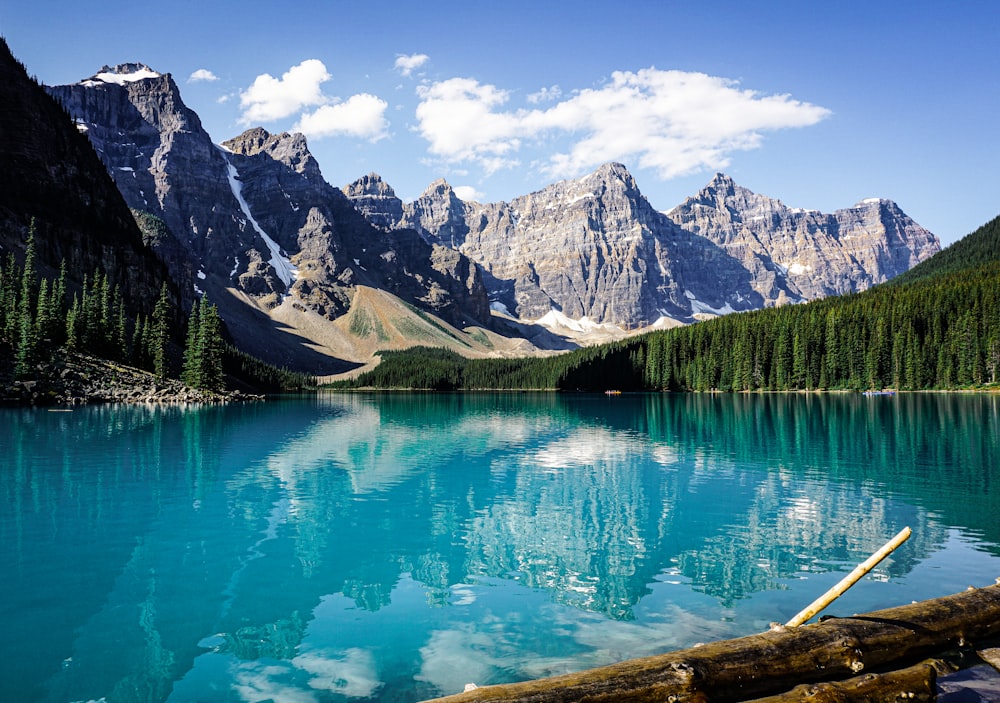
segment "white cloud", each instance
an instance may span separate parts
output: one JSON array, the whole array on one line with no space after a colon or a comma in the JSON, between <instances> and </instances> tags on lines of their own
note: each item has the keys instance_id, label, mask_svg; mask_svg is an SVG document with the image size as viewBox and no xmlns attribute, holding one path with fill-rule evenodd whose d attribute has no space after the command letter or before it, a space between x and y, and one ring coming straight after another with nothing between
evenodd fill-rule
<instances>
[{"instance_id":1,"label":"white cloud","mask_svg":"<svg viewBox=\"0 0 1000 703\"><path fill-rule=\"evenodd\" d=\"M532 104L537 104L543 102L548 102L558 100L562 95L562 91L558 85L554 85L549 87L542 87L539 91L530 94L526 96L527 101Z\"/></svg>"},{"instance_id":2,"label":"white cloud","mask_svg":"<svg viewBox=\"0 0 1000 703\"><path fill-rule=\"evenodd\" d=\"M465 185L466 186L457 186L453 187L453 190L460 199L467 202L477 202L482 200L485 196L485 194L475 189L474 187Z\"/></svg>"},{"instance_id":3,"label":"white cloud","mask_svg":"<svg viewBox=\"0 0 1000 703\"><path fill-rule=\"evenodd\" d=\"M583 90L547 109L503 110L510 97L507 91L466 78L454 78L418 87L417 132L428 141L430 153L448 162L474 162L488 173L519 164L516 156L526 141L541 141L549 137L570 138L569 150L551 155L542 162L542 170L554 177L570 177L609 161L620 161L655 170L665 179L707 169L726 168L731 152L759 147L763 131L812 125L830 115L829 109L795 100L787 95L765 95L739 88L736 81L704 74L652 69L615 72L602 87ZM543 97L555 98L552 87L535 94L539 103Z\"/></svg>"},{"instance_id":4,"label":"white cloud","mask_svg":"<svg viewBox=\"0 0 1000 703\"><path fill-rule=\"evenodd\" d=\"M414 54L410 55L398 55L393 66L400 74L407 77L411 75L413 71L422 66L429 60L429 56L425 54Z\"/></svg>"},{"instance_id":5,"label":"white cloud","mask_svg":"<svg viewBox=\"0 0 1000 703\"><path fill-rule=\"evenodd\" d=\"M213 82L219 80L217 76L210 70L202 68L195 71L188 77L188 82Z\"/></svg>"},{"instance_id":6,"label":"white cloud","mask_svg":"<svg viewBox=\"0 0 1000 703\"><path fill-rule=\"evenodd\" d=\"M291 68L278 80L269 74L259 75L248 89L240 94L241 106L244 110L239 122L243 124L250 124L275 121L293 114L306 107L325 104L330 101L321 91L321 84L329 80L331 76L322 62L316 59L309 59Z\"/></svg>"},{"instance_id":7,"label":"white cloud","mask_svg":"<svg viewBox=\"0 0 1000 703\"><path fill-rule=\"evenodd\" d=\"M521 136L531 135L532 131L525 122L523 113L498 112L494 110L507 102L509 94L491 85L483 85L472 79L453 78L445 81L417 87L417 94L421 98L415 113L419 123L417 130L430 144L431 153L453 162L476 161L489 172L516 165L520 163L510 155L521 147Z\"/></svg>"},{"instance_id":8,"label":"white cloud","mask_svg":"<svg viewBox=\"0 0 1000 703\"><path fill-rule=\"evenodd\" d=\"M299 131L312 138L320 138L330 136L348 136L375 142L388 136L388 123L384 116L389 103L373 95L364 93L352 96L345 102L332 105L323 105L311 113L303 114L293 129Z\"/></svg>"}]
</instances>

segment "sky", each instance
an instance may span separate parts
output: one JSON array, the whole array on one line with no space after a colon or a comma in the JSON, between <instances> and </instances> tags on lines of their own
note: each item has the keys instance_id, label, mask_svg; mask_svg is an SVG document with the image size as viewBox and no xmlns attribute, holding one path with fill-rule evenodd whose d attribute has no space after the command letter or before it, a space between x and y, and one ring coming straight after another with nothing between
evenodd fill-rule
<instances>
[{"instance_id":1,"label":"sky","mask_svg":"<svg viewBox=\"0 0 1000 703\"><path fill-rule=\"evenodd\" d=\"M404 201L414 200L434 180L444 177L464 199L493 203L533 192L557 180L583 176L610 160L626 164L652 206L665 212L696 193L720 170L757 193L779 199L789 206L832 212L871 197L889 198L947 245L1000 214L1000 51L1000 0L831 2L700 0L533 2L338 2L334 0L139 3L109 0L94 5L53 0L0 0L0 32L31 75L49 86L77 82L118 63L140 62L174 77L184 99L217 144L259 125L271 132L302 131L328 182L341 187L372 171L381 175Z\"/></svg>"}]
</instances>

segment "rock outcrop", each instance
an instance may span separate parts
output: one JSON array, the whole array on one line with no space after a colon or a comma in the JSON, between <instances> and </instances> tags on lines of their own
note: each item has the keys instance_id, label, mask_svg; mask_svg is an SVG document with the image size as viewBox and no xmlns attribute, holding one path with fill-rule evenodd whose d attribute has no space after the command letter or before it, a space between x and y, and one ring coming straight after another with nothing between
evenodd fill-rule
<instances>
[{"instance_id":1,"label":"rock outcrop","mask_svg":"<svg viewBox=\"0 0 1000 703\"><path fill-rule=\"evenodd\" d=\"M216 392L191 388L176 379L160 379L150 372L86 355L57 350L50 361L38 366L30 380L16 381L0 386L0 405L80 405L105 403L150 404L219 403L262 400L262 396L243 393L238 390Z\"/></svg>"},{"instance_id":2,"label":"rock outcrop","mask_svg":"<svg viewBox=\"0 0 1000 703\"><path fill-rule=\"evenodd\" d=\"M342 189L344 193L351 201L356 209L364 215L369 222L384 229L394 229L403 219L402 202L396 195L394 191L378 174L370 173Z\"/></svg>"}]
</instances>

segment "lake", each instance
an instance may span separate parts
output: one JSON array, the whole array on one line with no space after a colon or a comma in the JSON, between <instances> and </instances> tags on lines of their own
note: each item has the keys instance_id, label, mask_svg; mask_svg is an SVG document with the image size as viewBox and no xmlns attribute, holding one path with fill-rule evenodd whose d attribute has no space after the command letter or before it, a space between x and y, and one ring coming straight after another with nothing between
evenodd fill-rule
<instances>
[{"instance_id":1,"label":"lake","mask_svg":"<svg viewBox=\"0 0 1000 703\"><path fill-rule=\"evenodd\" d=\"M869 398L854 394L689 395L615 395L501 394L329 394L221 407L89 406L68 411L0 409L0 680L5 701L409 701L460 692L466 683L489 684L557 674L765 630L772 621L785 622L905 526L913 528L910 540L826 611L852 614L991 584L1000 574L1000 396L917 393Z\"/></svg>"}]
</instances>

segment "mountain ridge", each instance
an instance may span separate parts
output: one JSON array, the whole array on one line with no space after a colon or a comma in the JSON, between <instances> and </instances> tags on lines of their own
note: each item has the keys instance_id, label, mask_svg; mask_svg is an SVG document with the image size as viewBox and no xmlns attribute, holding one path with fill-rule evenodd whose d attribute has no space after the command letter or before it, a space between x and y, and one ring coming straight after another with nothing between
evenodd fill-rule
<instances>
[{"instance_id":1,"label":"mountain ridge","mask_svg":"<svg viewBox=\"0 0 1000 703\"><path fill-rule=\"evenodd\" d=\"M894 277L940 250L936 237L913 221L890 199L868 198L852 206L829 213L787 206L779 200L755 193L735 183L732 178L719 173L699 192L667 212L667 216L681 226L707 237L739 260L753 274L756 291L774 303L796 302L863 290Z\"/></svg>"},{"instance_id":2,"label":"mountain ridge","mask_svg":"<svg viewBox=\"0 0 1000 703\"><path fill-rule=\"evenodd\" d=\"M796 302L865 289L894 276L939 250L938 239L907 217L893 201L873 198L830 214L785 206L781 201L754 193L720 172L698 193L667 212L654 211L625 165L611 162L580 178L561 181L509 202L483 203L463 201L443 178L433 182L413 202L403 203L376 173L342 188L358 209L381 226L415 228L425 239L458 249L483 266L494 304L522 317L539 320L552 309L572 319L588 318L632 329L673 321L686 323L709 316ZM617 305L605 304L610 290L619 300ZM639 271L641 280L628 276L629 269Z\"/></svg>"}]
</instances>

